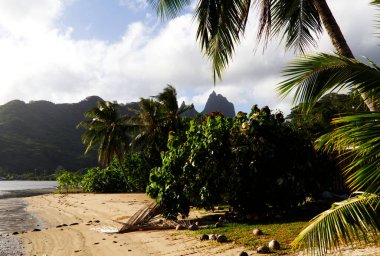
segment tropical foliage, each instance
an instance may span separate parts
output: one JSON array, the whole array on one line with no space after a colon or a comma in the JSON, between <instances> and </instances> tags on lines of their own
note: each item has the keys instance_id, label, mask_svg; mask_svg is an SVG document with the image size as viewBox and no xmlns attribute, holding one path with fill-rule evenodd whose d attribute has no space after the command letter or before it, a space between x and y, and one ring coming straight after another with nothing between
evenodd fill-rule
<instances>
[{"instance_id":1,"label":"tropical foliage","mask_svg":"<svg viewBox=\"0 0 380 256\"><path fill-rule=\"evenodd\" d=\"M59 174L57 178L58 188L60 191L64 191L63 190L67 192L72 191L76 191L80 189L81 187L82 176L80 174L71 172L66 170L64 170Z\"/></svg>"},{"instance_id":2,"label":"tropical foliage","mask_svg":"<svg viewBox=\"0 0 380 256\"><path fill-rule=\"evenodd\" d=\"M352 113L366 111L366 108L361 99L357 94L346 94L330 93L321 97L309 111L303 111L305 107L303 104L299 104L291 109L291 113L286 118L296 128L302 130L313 140L326 133L332 131L333 127L331 124L332 119L348 113Z\"/></svg>"},{"instance_id":3,"label":"tropical foliage","mask_svg":"<svg viewBox=\"0 0 380 256\"><path fill-rule=\"evenodd\" d=\"M192 105L188 105L178 106L176 89L173 86L167 85L162 92L157 95L147 99L141 98L139 104L139 108L136 115L131 118L131 122L137 128L137 136L135 136L133 143L137 149L142 148L143 147L149 158L154 166L160 164L160 152L165 151L169 132L179 130L185 126L180 115L194 106Z\"/></svg>"},{"instance_id":4,"label":"tropical foliage","mask_svg":"<svg viewBox=\"0 0 380 256\"><path fill-rule=\"evenodd\" d=\"M286 47L295 49L297 51L304 52L311 46L315 46L319 37L323 30L322 23L327 31L337 51L348 57L353 57L351 52L325 0L313 1L291 0L236 0L228 1L218 0L214 1L206 0L198 0L196 6L194 16L198 23L197 38L201 46L203 51L211 60L214 76L220 78L233 56L235 47L240 41L244 34L249 15L254 6L259 10L252 15L259 22L258 31L258 40L264 39L266 44L273 36L279 35L285 42ZM184 0L148 0L162 18L168 17L172 18L179 14L185 6L190 4L192 1Z\"/></svg>"},{"instance_id":5,"label":"tropical foliage","mask_svg":"<svg viewBox=\"0 0 380 256\"><path fill-rule=\"evenodd\" d=\"M325 251L335 249L342 244L348 244L358 241L368 241L379 234L380 229L379 216L380 193L379 189L380 179L380 164L379 160L380 152L380 135L379 122L380 112L373 112L350 113L333 119L332 124L336 126L333 130L320 138L318 146L325 150L337 152L347 163L344 172L349 187L353 190L361 190L366 192L360 197L342 202L337 206L315 218L311 223L309 227L304 230L294 242L295 247L307 248L309 252L324 255ZM334 90L351 90L367 96L375 106L379 104L379 95L380 69L371 59L366 63L339 55L333 55L320 53L301 57L293 62L285 69L284 73L287 79L280 84L279 90L282 95L287 95L291 92L295 92L294 101L302 103L305 111L310 110L325 93Z\"/></svg>"},{"instance_id":6,"label":"tropical foliage","mask_svg":"<svg viewBox=\"0 0 380 256\"><path fill-rule=\"evenodd\" d=\"M255 105L249 115L241 112L233 119L228 119L217 113L213 113L203 119L191 121L184 140L174 133L170 134L167 151L162 154L162 167L153 168L150 178L150 184L147 189L148 194L155 199L165 210L167 216L176 217L178 213L186 216L189 212L189 206L211 209L218 203L227 203L240 213L265 213L270 209L276 211L285 210L296 206L304 201L306 196L310 196L321 187L317 177L323 177L323 173L314 165L316 157L309 141L304 139L285 122L281 113L272 114L268 107L260 109Z\"/></svg>"},{"instance_id":7,"label":"tropical foliage","mask_svg":"<svg viewBox=\"0 0 380 256\"><path fill-rule=\"evenodd\" d=\"M115 156L121 161L128 147L130 140L128 135L129 127L127 121L127 117L120 116L117 103L99 101L98 106L85 113L86 118L87 116L91 120L86 120L79 123L78 127L83 127L87 131L83 134L82 139L83 143L88 145L87 146L85 154L89 152L93 147L98 146L98 162L104 165L109 165Z\"/></svg>"},{"instance_id":8,"label":"tropical foliage","mask_svg":"<svg viewBox=\"0 0 380 256\"><path fill-rule=\"evenodd\" d=\"M116 159L110 163L107 167L101 168L97 167L89 169L82 179L81 184L83 188L83 191L90 192L101 192L105 193L124 192L144 192L149 180L150 167L145 156L140 153L132 153L127 155L126 155L122 163L124 167L120 168L120 162ZM128 179L120 179L125 175Z\"/></svg>"}]
</instances>

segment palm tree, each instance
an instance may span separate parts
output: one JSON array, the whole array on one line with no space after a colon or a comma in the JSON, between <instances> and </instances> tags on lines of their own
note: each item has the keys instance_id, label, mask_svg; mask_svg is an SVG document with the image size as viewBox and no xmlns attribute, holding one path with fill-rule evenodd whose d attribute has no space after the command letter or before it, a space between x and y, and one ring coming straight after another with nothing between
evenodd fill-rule
<instances>
[{"instance_id":1,"label":"palm tree","mask_svg":"<svg viewBox=\"0 0 380 256\"><path fill-rule=\"evenodd\" d=\"M344 173L348 186L354 191L361 190L366 192L362 195L336 204L329 210L322 213L311 221L310 225L294 240L293 246L309 250L310 254L324 255L327 250L333 250L344 244L348 244L358 241L370 242L374 240L380 232L379 204L380 200L380 112L362 112L343 116L333 119L332 124L337 125L334 129L319 139L318 146L324 150L337 152L342 159L349 163L344 168ZM311 108L325 93L335 90L357 90L361 93L365 93L378 100L380 99L380 67L370 60L368 64L340 55L321 54L306 55L294 61L284 70L284 75L288 78L279 85L280 94L284 96L295 91L294 101L303 103L305 111Z\"/></svg>"},{"instance_id":2,"label":"palm tree","mask_svg":"<svg viewBox=\"0 0 380 256\"><path fill-rule=\"evenodd\" d=\"M213 0L199 0L195 12L195 18L198 22L197 39L201 45L202 50L211 60L214 79L214 82L218 76L220 80L223 72L227 67L234 54L235 45L239 43L241 38L244 34L249 14L252 6L258 6L259 10L258 21L259 21L258 36L258 40L264 39L265 45L271 37L275 35L280 35L286 44L286 48L293 48L298 52L304 53L311 46L316 46L318 38L322 32L322 23L326 30L337 53L348 58L355 58L343 35L326 1L327 0ZM162 17L173 17L179 14L184 7L192 2L189 0L149 0L151 4ZM362 97L368 107L372 111L376 109L369 96L363 93Z\"/></svg>"},{"instance_id":3,"label":"palm tree","mask_svg":"<svg viewBox=\"0 0 380 256\"><path fill-rule=\"evenodd\" d=\"M178 107L176 90L173 86L167 85L161 93L148 99L141 98L139 104L140 109L137 112L137 114L134 118L134 125L140 127L140 133L134 138L134 143L140 145L144 145L150 156L156 166L161 161L160 156L160 152L166 150L166 147L169 131L176 131L182 127L182 124L180 115L194 106L192 105L185 105Z\"/></svg>"},{"instance_id":4,"label":"palm tree","mask_svg":"<svg viewBox=\"0 0 380 256\"><path fill-rule=\"evenodd\" d=\"M92 119L79 122L78 127L82 127L86 129L86 131L82 136L83 143L87 145L85 152L86 155L93 147L98 146L98 162L106 166L109 165L114 158L116 156L122 169L124 175L125 175L122 162L125 153L128 149L128 146L130 142L130 138L128 134L130 127L128 124L128 118L120 116L117 103L99 101L96 107L85 113L86 118L87 117Z\"/></svg>"},{"instance_id":5,"label":"palm tree","mask_svg":"<svg viewBox=\"0 0 380 256\"><path fill-rule=\"evenodd\" d=\"M153 97L158 102L161 104L163 110L164 116L165 121L166 119L166 125L169 131L172 130L174 131L181 128L182 125L180 115L187 111L194 108L193 104L189 105L182 105L179 107L178 105L176 89L171 85L168 84L164 89L163 92L159 93L158 95Z\"/></svg>"}]
</instances>

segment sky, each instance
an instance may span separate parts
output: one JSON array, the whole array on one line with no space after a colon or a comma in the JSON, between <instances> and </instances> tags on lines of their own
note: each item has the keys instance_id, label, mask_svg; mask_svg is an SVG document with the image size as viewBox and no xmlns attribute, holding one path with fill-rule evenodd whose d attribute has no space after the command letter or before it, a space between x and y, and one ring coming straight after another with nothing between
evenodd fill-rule
<instances>
[{"instance_id":1,"label":"sky","mask_svg":"<svg viewBox=\"0 0 380 256\"><path fill-rule=\"evenodd\" d=\"M1 0L0 7L0 105L15 99L26 101L46 100L58 103L71 103L78 102L92 95L100 96L105 100L116 101L123 103L134 101L157 94L168 84L174 85L177 90L179 102L193 103L198 111L202 111L209 95L213 90L222 94L234 103L236 110L248 111L253 104L265 106L288 113L293 104L290 98L281 99L276 91L276 85L282 80L281 71L289 61L295 57L292 51L286 52L278 39L273 39L264 52L260 46L256 50L256 21L253 10L247 26L245 37L237 48L232 62L221 80L214 85L210 63L200 50L199 44L195 41L196 23L193 18L194 3L186 8L181 15L173 19L162 21L146 0ZM380 60L378 53L379 38L375 36L376 9L368 5L370 1L346 0L328 0L330 7L356 57L368 56L375 60ZM330 53L334 50L325 32L316 50Z\"/></svg>"}]
</instances>

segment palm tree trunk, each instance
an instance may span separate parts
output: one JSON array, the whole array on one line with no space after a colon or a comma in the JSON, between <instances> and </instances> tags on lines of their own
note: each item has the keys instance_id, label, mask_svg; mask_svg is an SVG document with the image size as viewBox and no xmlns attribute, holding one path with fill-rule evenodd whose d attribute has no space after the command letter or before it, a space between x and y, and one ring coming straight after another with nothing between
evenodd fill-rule
<instances>
[{"instance_id":1,"label":"palm tree trunk","mask_svg":"<svg viewBox=\"0 0 380 256\"><path fill-rule=\"evenodd\" d=\"M327 0L314 0L315 5L321 18L323 24L328 34L333 45L338 53L348 58L355 58L342 33L339 26L336 21L326 1ZM362 93L361 96L370 111L377 111L378 107L370 96L366 93Z\"/></svg>"},{"instance_id":2,"label":"palm tree trunk","mask_svg":"<svg viewBox=\"0 0 380 256\"><path fill-rule=\"evenodd\" d=\"M123 176L126 186L128 183L128 179L126 175L124 167L123 168L122 158L118 157L117 156L118 160Z\"/></svg>"}]
</instances>

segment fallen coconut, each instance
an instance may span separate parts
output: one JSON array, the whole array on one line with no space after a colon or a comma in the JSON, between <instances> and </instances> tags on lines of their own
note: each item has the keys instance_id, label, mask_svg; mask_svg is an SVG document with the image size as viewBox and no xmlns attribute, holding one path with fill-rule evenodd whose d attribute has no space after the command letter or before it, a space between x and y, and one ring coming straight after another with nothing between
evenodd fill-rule
<instances>
[{"instance_id":1,"label":"fallen coconut","mask_svg":"<svg viewBox=\"0 0 380 256\"><path fill-rule=\"evenodd\" d=\"M202 241L210 239L209 238L209 236L205 234L204 234L200 236L200 240Z\"/></svg>"},{"instance_id":2,"label":"fallen coconut","mask_svg":"<svg viewBox=\"0 0 380 256\"><path fill-rule=\"evenodd\" d=\"M254 233L252 234L258 236L259 235L263 235L263 232L259 229L254 229L252 233Z\"/></svg>"},{"instance_id":3,"label":"fallen coconut","mask_svg":"<svg viewBox=\"0 0 380 256\"><path fill-rule=\"evenodd\" d=\"M210 234L209 236L209 240L216 240L217 238L218 237L214 234Z\"/></svg>"},{"instance_id":4,"label":"fallen coconut","mask_svg":"<svg viewBox=\"0 0 380 256\"><path fill-rule=\"evenodd\" d=\"M217 238L217 242L222 243L227 242L227 237L225 235L221 234L222 235L218 235Z\"/></svg>"},{"instance_id":5,"label":"fallen coconut","mask_svg":"<svg viewBox=\"0 0 380 256\"><path fill-rule=\"evenodd\" d=\"M272 250L279 250L280 248L280 243L278 241L274 240L273 240L269 242L268 247Z\"/></svg>"},{"instance_id":6,"label":"fallen coconut","mask_svg":"<svg viewBox=\"0 0 380 256\"><path fill-rule=\"evenodd\" d=\"M265 254L269 253L270 249L266 246L262 246L257 249L257 253Z\"/></svg>"}]
</instances>

